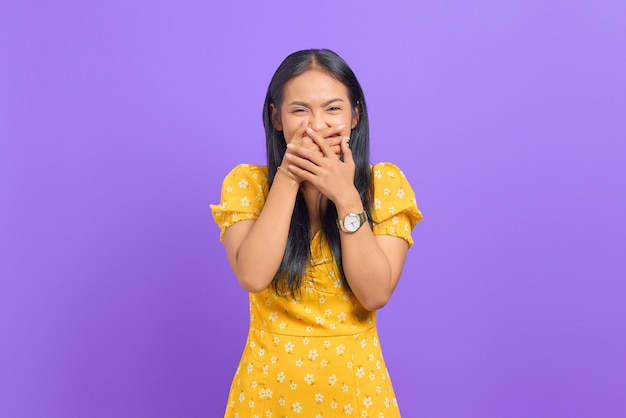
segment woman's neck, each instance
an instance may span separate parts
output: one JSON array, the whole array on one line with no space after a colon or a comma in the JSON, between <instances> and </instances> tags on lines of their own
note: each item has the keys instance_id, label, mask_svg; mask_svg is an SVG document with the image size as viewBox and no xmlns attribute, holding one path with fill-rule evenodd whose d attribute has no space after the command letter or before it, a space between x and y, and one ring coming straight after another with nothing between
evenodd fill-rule
<instances>
[{"instance_id":1,"label":"woman's neck","mask_svg":"<svg viewBox=\"0 0 626 418\"><path fill-rule=\"evenodd\" d=\"M318 189L310 183L304 181L301 186L301 190L306 204L309 215L310 230L311 238L321 229L321 223L320 202L323 197Z\"/></svg>"}]
</instances>

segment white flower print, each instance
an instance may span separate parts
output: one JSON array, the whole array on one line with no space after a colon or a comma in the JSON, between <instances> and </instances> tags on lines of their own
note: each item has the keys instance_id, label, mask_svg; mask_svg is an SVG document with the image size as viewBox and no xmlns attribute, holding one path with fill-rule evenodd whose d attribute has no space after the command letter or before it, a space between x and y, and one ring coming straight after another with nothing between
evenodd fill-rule
<instances>
[{"instance_id":1,"label":"white flower print","mask_svg":"<svg viewBox=\"0 0 626 418\"><path fill-rule=\"evenodd\" d=\"M260 399L271 399L273 393L270 389L266 389L262 388L261 390L260 388L259 395Z\"/></svg>"},{"instance_id":2,"label":"white flower print","mask_svg":"<svg viewBox=\"0 0 626 418\"><path fill-rule=\"evenodd\" d=\"M250 408L254 408L254 401L252 400L251 399L248 403L248 405Z\"/></svg>"},{"instance_id":3,"label":"white flower print","mask_svg":"<svg viewBox=\"0 0 626 418\"><path fill-rule=\"evenodd\" d=\"M278 359L276 356L272 356L270 360L272 364L276 364Z\"/></svg>"},{"instance_id":4,"label":"white flower print","mask_svg":"<svg viewBox=\"0 0 626 418\"><path fill-rule=\"evenodd\" d=\"M337 381L336 375L334 374L333 374L329 376L328 380L328 384L331 386L333 386Z\"/></svg>"},{"instance_id":5,"label":"white flower print","mask_svg":"<svg viewBox=\"0 0 626 418\"><path fill-rule=\"evenodd\" d=\"M325 304L326 300L327 299L323 296L320 296L318 300L320 304Z\"/></svg>"},{"instance_id":6,"label":"white flower print","mask_svg":"<svg viewBox=\"0 0 626 418\"><path fill-rule=\"evenodd\" d=\"M282 330L284 330L286 328L287 324L285 322L281 322L279 325L279 329Z\"/></svg>"},{"instance_id":7,"label":"white flower print","mask_svg":"<svg viewBox=\"0 0 626 418\"><path fill-rule=\"evenodd\" d=\"M296 402L292 404L292 409L295 413L300 414L302 410L302 407L299 402Z\"/></svg>"},{"instance_id":8,"label":"white flower print","mask_svg":"<svg viewBox=\"0 0 626 418\"><path fill-rule=\"evenodd\" d=\"M309 339L308 337L304 337L302 341L302 342L304 345L308 345L309 343Z\"/></svg>"},{"instance_id":9,"label":"white flower print","mask_svg":"<svg viewBox=\"0 0 626 418\"><path fill-rule=\"evenodd\" d=\"M401 186L399 189L398 187L397 194L396 192L397 197L401 199L405 196L405 192L403 188Z\"/></svg>"},{"instance_id":10,"label":"white flower print","mask_svg":"<svg viewBox=\"0 0 626 418\"><path fill-rule=\"evenodd\" d=\"M317 404L322 403L324 398L323 394L319 393L316 393L315 396L315 400Z\"/></svg>"},{"instance_id":11,"label":"white flower print","mask_svg":"<svg viewBox=\"0 0 626 418\"><path fill-rule=\"evenodd\" d=\"M332 409L336 409L338 406L338 405L335 399L333 399L330 404L330 405Z\"/></svg>"},{"instance_id":12,"label":"white flower print","mask_svg":"<svg viewBox=\"0 0 626 418\"><path fill-rule=\"evenodd\" d=\"M328 318L332 315L332 311L330 309L326 309L324 312L324 316L327 318Z\"/></svg>"},{"instance_id":13,"label":"white flower print","mask_svg":"<svg viewBox=\"0 0 626 418\"><path fill-rule=\"evenodd\" d=\"M309 360L313 361L314 360L318 357L318 351L315 349L311 349L310 351L309 349L308 356Z\"/></svg>"},{"instance_id":14,"label":"white flower print","mask_svg":"<svg viewBox=\"0 0 626 418\"><path fill-rule=\"evenodd\" d=\"M307 326L305 330L305 331L309 333L313 331L313 327L311 326Z\"/></svg>"},{"instance_id":15,"label":"white flower print","mask_svg":"<svg viewBox=\"0 0 626 418\"><path fill-rule=\"evenodd\" d=\"M292 342L287 342L284 346L286 352L290 354L293 353L294 345Z\"/></svg>"},{"instance_id":16,"label":"white flower print","mask_svg":"<svg viewBox=\"0 0 626 418\"><path fill-rule=\"evenodd\" d=\"M320 365L322 367L327 367L328 363L328 360L324 359L325 360L321 360Z\"/></svg>"},{"instance_id":17,"label":"white flower print","mask_svg":"<svg viewBox=\"0 0 626 418\"><path fill-rule=\"evenodd\" d=\"M285 380L285 375L283 371L280 371L277 375L277 380L280 384L281 383Z\"/></svg>"},{"instance_id":18,"label":"white flower print","mask_svg":"<svg viewBox=\"0 0 626 418\"><path fill-rule=\"evenodd\" d=\"M242 390L239 395L239 402L243 402L245 399L245 394Z\"/></svg>"},{"instance_id":19,"label":"white flower print","mask_svg":"<svg viewBox=\"0 0 626 418\"><path fill-rule=\"evenodd\" d=\"M374 172L374 174L375 178L379 179L382 178L382 173L380 169L376 169Z\"/></svg>"},{"instance_id":20,"label":"white flower print","mask_svg":"<svg viewBox=\"0 0 626 418\"><path fill-rule=\"evenodd\" d=\"M342 356L344 354L345 350L345 346L342 344L338 344L336 348L337 355Z\"/></svg>"},{"instance_id":21,"label":"white flower print","mask_svg":"<svg viewBox=\"0 0 626 418\"><path fill-rule=\"evenodd\" d=\"M342 391L344 392L348 392L349 388L349 386L345 383L343 383L342 387Z\"/></svg>"},{"instance_id":22,"label":"white flower print","mask_svg":"<svg viewBox=\"0 0 626 418\"><path fill-rule=\"evenodd\" d=\"M311 385L314 383L315 379L313 374L309 373L307 373L304 378L305 382L310 385Z\"/></svg>"},{"instance_id":23,"label":"white flower print","mask_svg":"<svg viewBox=\"0 0 626 418\"><path fill-rule=\"evenodd\" d=\"M238 184L239 186L239 188L247 188L249 184L247 180L243 179L241 179Z\"/></svg>"},{"instance_id":24,"label":"white flower print","mask_svg":"<svg viewBox=\"0 0 626 418\"><path fill-rule=\"evenodd\" d=\"M365 371L363 367L359 366L356 371L356 375L360 378L361 378L365 375Z\"/></svg>"},{"instance_id":25,"label":"white flower print","mask_svg":"<svg viewBox=\"0 0 626 418\"><path fill-rule=\"evenodd\" d=\"M229 193L232 192L233 188L232 190L232 187L228 186L225 188L225 191Z\"/></svg>"},{"instance_id":26,"label":"white flower print","mask_svg":"<svg viewBox=\"0 0 626 418\"><path fill-rule=\"evenodd\" d=\"M395 173L392 171L388 171L387 173L388 177L393 178L395 178Z\"/></svg>"},{"instance_id":27,"label":"white flower print","mask_svg":"<svg viewBox=\"0 0 626 418\"><path fill-rule=\"evenodd\" d=\"M264 348L260 348L258 352L259 357L263 357L265 353L265 352Z\"/></svg>"},{"instance_id":28,"label":"white flower print","mask_svg":"<svg viewBox=\"0 0 626 418\"><path fill-rule=\"evenodd\" d=\"M395 226L396 225L400 222L399 221L397 216L393 216L392 218L392 222Z\"/></svg>"},{"instance_id":29,"label":"white flower print","mask_svg":"<svg viewBox=\"0 0 626 418\"><path fill-rule=\"evenodd\" d=\"M343 409L344 413L348 415L351 415L353 411L353 407L349 403L345 405Z\"/></svg>"},{"instance_id":30,"label":"white flower print","mask_svg":"<svg viewBox=\"0 0 626 418\"><path fill-rule=\"evenodd\" d=\"M374 209L380 209L382 205L382 203L379 199L375 198L374 201Z\"/></svg>"},{"instance_id":31,"label":"white flower print","mask_svg":"<svg viewBox=\"0 0 626 418\"><path fill-rule=\"evenodd\" d=\"M324 322L324 318L319 316L315 316L315 323L318 325L322 325Z\"/></svg>"},{"instance_id":32,"label":"white flower print","mask_svg":"<svg viewBox=\"0 0 626 418\"><path fill-rule=\"evenodd\" d=\"M278 336L274 336L273 341L274 345L278 345L280 342L280 338Z\"/></svg>"},{"instance_id":33,"label":"white flower print","mask_svg":"<svg viewBox=\"0 0 626 418\"><path fill-rule=\"evenodd\" d=\"M297 359L295 363L296 367L302 367L303 364L302 359Z\"/></svg>"},{"instance_id":34,"label":"white flower print","mask_svg":"<svg viewBox=\"0 0 626 418\"><path fill-rule=\"evenodd\" d=\"M295 390L297 389L297 385L294 381L290 381L290 386L289 386L291 390Z\"/></svg>"},{"instance_id":35,"label":"white flower print","mask_svg":"<svg viewBox=\"0 0 626 418\"><path fill-rule=\"evenodd\" d=\"M338 322L342 323L345 322L347 316L345 312L340 312L337 316Z\"/></svg>"},{"instance_id":36,"label":"white flower print","mask_svg":"<svg viewBox=\"0 0 626 418\"><path fill-rule=\"evenodd\" d=\"M250 362L247 366L247 373L251 373L253 370L253 364L251 363Z\"/></svg>"},{"instance_id":37,"label":"white flower print","mask_svg":"<svg viewBox=\"0 0 626 418\"><path fill-rule=\"evenodd\" d=\"M252 388L256 388L257 387L257 383L256 381L252 381L250 385Z\"/></svg>"},{"instance_id":38,"label":"white flower print","mask_svg":"<svg viewBox=\"0 0 626 418\"><path fill-rule=\"evenodd\" d=\"M390 402L389 398L385 397L384 402L385 407L388 408L390 407Z\"/></svg>"},{"instance_id":39,"label":"white flower print","mask_svg":"<svg viewBox=\"0 0 626 418\"><path fill-rule=\"evenodd\" d=\"M326 339L323 342L324 347L325 349L329 349L331 347L331 343L330 340Z\"/></svg>"},{"instance_id":40,"label":"white flower print","mask_svg":"<svg viewBox=\"0 0 626 418\"><path fill-rule=\"evenodd\" d=\"M394 206L390 206L389 208L389 212L390 214L394 214L395 212L395 208Z\"/></svg>"},{"instance_id":41,"label":"white flower print","mask_svg":"<svg viewBox=\"0 0 626 418\"><path fill-rule=\"evenodd\" d=\"M283 397L281 396L279 399L279 405L281 406L285 406L285 402L286 403Z\"/></svg>"},{"instance_id":42,"label":"white flower print","mask_svg":"<svg viewBox=\"0 0 626 418\"><path fill-rule=\"evenodd\" d=\"M336 326L334 323L331 323L329 326L329 327L331 330L335 330Z\"/></svg>"},{"instance_id":43,"label":"white flower print","mask_svg":"<svg viewBox=\"0 0 626 418\"><path fill-rule=\"evenodd\" d=\"M246 197L244 197L240 199L241 206L246 207L250 205L250 200Z\"/></svg>"},{"instance_id":44,"label":"white flower print","mask_svg":"<svg viewBox=\"0 0 626 418\"><path fill-rule=\"evenodd\" d=\"M366 346L366 338L363 338L360 342L361 348L365 348Z\"/></svg>"},{"instance_id":45,"label":"white flower print","mask_svg":"<svg viewBox=\"0 0 626 418\"><path fill-rule=\"evenodd\" d=\"M385 187L383 191L383 192L385 196L389 196L391 193L390 189L387 187Z\"/></svg>"},{"instance_id":46,"label":"white flower print","mask_svg":"<svg viewBox=\"0 0 626 418\"><path fill-rule=\"evenodd\" d=\"M372 371L371 373L370 371L369 378L371 381L375 380L375 375Z\"/></svg>"},{"instance_id":47,"label":"white flower print","mask_svg":"<svg viewBox=\"0 0 626 418\"><path fill-rule=\"evenodd\" d=\"M268 315L268 319L271 321L276 321L274 320L278 319L278 313L274 311L273 311Z\"/></svg>"}]
</instances>

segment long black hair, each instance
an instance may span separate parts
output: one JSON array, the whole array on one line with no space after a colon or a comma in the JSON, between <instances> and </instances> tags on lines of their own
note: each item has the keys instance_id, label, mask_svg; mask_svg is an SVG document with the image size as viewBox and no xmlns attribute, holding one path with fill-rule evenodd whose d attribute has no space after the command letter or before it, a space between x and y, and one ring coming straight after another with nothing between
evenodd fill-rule
<instances>
[{"instance_id":1,"label":"long black hair","mask_svg":"<svg viewBox=\"0 0 626 418\"><path fill-rule=\"evenodd\" d=\"M286 150L286 142L283 132L276 129L273 124L271 106L279 116L282 103L284 86L288 81L312 68L320 69L346 86L348 91L350 103L353 112L358 108L357 125L350 133L350 147L355 163L355 173L354 182L369 219L371 219L371 176L369 156L369 128L367 108L362 88L353 72L344 60L334 52L326 49L310 49L292 53L281 63L271 80L266 96L263 109L263 119L266 135L266 147L269 183L271 185ZM277 293L297 296L310 259L310 229L309 214L302 192L298 191L287 240L285 253L271 286ZM337 212L335 205L327 199L322 199L319 204L325 206L321 208L321 229L329 244L334 258L338 264L342 282L349 289L342 266L341 247L339 232L336 222Z\"/></svg>"}]
</instances>

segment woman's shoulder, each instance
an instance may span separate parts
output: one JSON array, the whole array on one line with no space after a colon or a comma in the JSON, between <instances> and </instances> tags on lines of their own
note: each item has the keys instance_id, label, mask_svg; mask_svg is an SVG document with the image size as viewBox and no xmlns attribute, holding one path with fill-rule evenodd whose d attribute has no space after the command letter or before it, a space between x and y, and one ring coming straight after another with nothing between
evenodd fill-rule
<instances>
[{"instance_id":1,"label":"woman's shoulder","mask_svg":"<svg viewBox=\"0 0 626 418\"><path fill-rule=\"evenodd\" d=\"M268 171L267 166L263 165L252 164L246 163L241 163L232 168L228 175L254 175L254 174L267 176Z\"/></svg>"},{"instance_id":2,"label":"woman's shoulder","mask_svg":"<svg viewBox=\"0 0 626 418\"><path fill-rule=\"evenodd\" d=\"M374 181L381 180L386 178L391 179L407 179L403 172L396 164L389 162L380 162L375 164L370 165L371 171Z\"/></svg>"},{"instance_id":3,"label":"woman's shoulder","mask_svg":"<svg viewBox=\"0 0 626 418\"><path fill-rule=\"evenodd\" d=\"M237 165L231 169L224 179L224 183L232 183L234 182L239 183L240 181L251 182L264 185L268 180L268 171L267 166L245 163Z\"/></svg>"}]
</instances>

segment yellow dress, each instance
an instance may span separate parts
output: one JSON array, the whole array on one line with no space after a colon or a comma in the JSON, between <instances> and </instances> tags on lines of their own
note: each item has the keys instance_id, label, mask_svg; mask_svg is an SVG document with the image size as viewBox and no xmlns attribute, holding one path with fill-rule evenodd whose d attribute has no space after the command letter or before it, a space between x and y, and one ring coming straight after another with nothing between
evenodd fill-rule
<instances>
[{"instance_id":1,"label":"yellow dress","mask_svg":"<svg viewBox=\"0 0 626 418\"><path fill-rule=\"evenodd\" d=\"M354 295L342 285L337 267L323 233L318 232L311 241L311 261L301 294L298 299L280 297L269 289L249 295L250 325L247 342L231 386L224 417L248 418L315 417L337 417L341 416L387 418L400 416L398 405L382 354L376 326L376 313L365 310ZM412 246L411 230L422 217L416 203L413 191L401 170L391 163L380 163L372 166L374 193L372 213L374 233L402 237ZM240 220L258 218L268 192L267 167L243 164L234 168L224 180L220 205L211 205L213 216L221 230L220 240L227 227Z\"/></svg>"}]
</instances>

